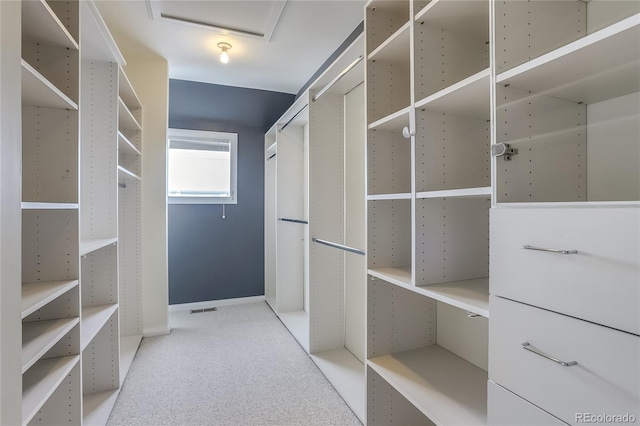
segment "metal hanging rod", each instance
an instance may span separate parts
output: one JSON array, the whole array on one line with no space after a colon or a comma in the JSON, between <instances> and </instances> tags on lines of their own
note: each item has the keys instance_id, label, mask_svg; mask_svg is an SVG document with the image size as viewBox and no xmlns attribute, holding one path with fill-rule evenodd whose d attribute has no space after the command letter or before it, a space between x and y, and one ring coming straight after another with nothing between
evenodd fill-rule
<instances>
[{"instance_id":1,"label":"metal hanging rod","mask_svg":"<svg viewBox=\"0 0 640 426\"><path fill-rule=\"evenodd\" d=\"M316 101L319 98L343 77L363 59L363 56L361 55L348 66L337 76L329 83L315 95L313 96L312 101Z\"/></svg>"},{"instance_id":2,"label":"metal hanging rod","mask_svg":"<svg viewBox=\"0 0 640 426\"><path fill-rule=\"evenodd\" d=\"M286 218L278 218L279 221L289 222L294 223L307 224L310 222L303 220L294 219Z\"/></svg>"},{"instance_id":3,"label":"metal hanging rod","mask_svg":"<svg viewBox=\"0 0 640 426\"><path fill-rule=\"evenodd\" d=\"M365 251L347 246L335 243L328 241L315 238L312 238L312 241L321 244L349 252L361 255L365 255Z\"/></svg>"},{"instance_id":4,"label":"metal hanging rod","mask_svg":"<svg viewBox=\"0 0 640 426\"><path fill-rule=\"evenodd\" d=\"M279 132L281 132L295 119L310 106L307 104L303 107L289 120L280 128Z\"/></svg>"},{"instance_id":5,"label":"metal hanging rod","mask_svg":"<svg viewBox=\"0 0 640 426\"><path fill-rule=\"evenodd\" d=\"M275 153L273 154L269 157L268 157L267 161L268 161L275 157L276 155Z\"/></svg>"}]
</instances>

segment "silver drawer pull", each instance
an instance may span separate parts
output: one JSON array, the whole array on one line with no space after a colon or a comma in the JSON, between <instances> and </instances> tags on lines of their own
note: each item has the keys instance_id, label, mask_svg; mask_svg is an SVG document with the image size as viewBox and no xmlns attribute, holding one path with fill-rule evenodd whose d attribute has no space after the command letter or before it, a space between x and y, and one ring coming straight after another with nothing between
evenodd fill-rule
<instances>
[{"instance_id":1,"label":"silver drawer pull","mask_svg":"<svg viewBox=\"0 0 640 426\"><path fill-rule=\"evenodd\" d=\"M577 365L576 361L565 362L552 357L537 350L532 347L529 342L526 342L521 344L522 348L529 351L541 356L565 367L569 367Z\"/></svg>"},{"instance_id":2,"label":"silver drawer pull","mask_svg":"<svg viewBox=\"0 0 640 426\"><path fill-rule=\"evenodd\" d=\"M568 255L572 254L576 254L579 252L576 250L562 250L554 249L542 248L529 245L523 245L522 248L527 250L531 250L542 251L561 254Z\"/></svg>"}]
</instances>

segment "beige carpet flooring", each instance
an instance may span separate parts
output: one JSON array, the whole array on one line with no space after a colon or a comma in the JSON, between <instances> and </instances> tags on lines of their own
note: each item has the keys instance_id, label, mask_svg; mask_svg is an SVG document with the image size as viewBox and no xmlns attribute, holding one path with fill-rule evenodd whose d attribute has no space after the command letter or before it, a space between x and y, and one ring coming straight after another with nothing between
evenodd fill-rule
<instances>
[{"instance_id":1,"label":"beige carpet flooring","mask_svg":"<svg viewBox=\"0 0 640 426\"><path fill-rule=\"evenodd\" d=\"M304 351L296 342L265 302L220 307L217 311L193 314L186 312L170 313L171 335L143 339L107 425L144 425L148 426L165 425L283 425L309 426L336 425L341 426L360 425L359 421Z\"/></svg>"}]
</instances>

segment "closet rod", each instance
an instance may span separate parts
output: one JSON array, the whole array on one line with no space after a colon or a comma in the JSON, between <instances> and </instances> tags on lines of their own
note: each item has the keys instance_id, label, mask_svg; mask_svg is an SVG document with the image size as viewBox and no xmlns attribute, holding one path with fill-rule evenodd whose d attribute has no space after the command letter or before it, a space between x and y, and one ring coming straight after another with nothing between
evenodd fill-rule
<instances>
[{"instance_id":1,"label":"closet rod","mask_svg":"<svg viewBox=\"0 0 640 426\"><path fill-rule=\"evenodd\" d=\"M337 76L329 83L315 95L312 99L314 102L318 99L336 83L362 60L363 56L361 55L348 66Z\"/></svg>"},{"instance_id":2,"label":"closet rod","mask_svg":"<svg viewBox=\"0 0 640 426\"><path fill-rule=\"evenodd\" d=\"M349 252L361 255L365 255L365 251L347 246L315 238L312 238L312 241L321 244Z\"/></svg>"},{"instance_id":3,"label":"closet rod","mask_svg":"<svg viewBox=\"0 0 640 426\"><path fill-rule=\"evenodd\" d=\"M280 128L279 132L281 132L295 119L304 111L309 107L309 104L307 104L299 110L295 115Z\"/></svg>"},{"instance_id":4,"label":"closet rod","mask_svg":"<svg viewBox=\"0 0 640 426\"><path fill-rule=\"evenodd\" d=\"M293 223L308 224L308 221L300 220L296 219L284 218L278 218L279 221L289 222Z\"/></svg>"}]
</instances>

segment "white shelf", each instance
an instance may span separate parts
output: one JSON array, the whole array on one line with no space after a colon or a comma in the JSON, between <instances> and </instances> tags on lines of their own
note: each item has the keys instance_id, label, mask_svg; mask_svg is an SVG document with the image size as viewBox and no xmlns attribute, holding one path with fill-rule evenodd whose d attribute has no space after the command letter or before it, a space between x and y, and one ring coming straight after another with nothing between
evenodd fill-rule
<instances>
[{"instance_id":1,"label":"white shelf","mask_svg":"<svg viewBox=\"0 0 640 426\"><path fill-rule=\"evenodd\" d=\"M77 110L79 106L35 69L24 60L21 60L22 70L22 105L50 108Z\"/></svg>"},{"instance_id":2,"label":"white shelf","mask_svg":"<svg viewBox=\"0 0 640 426\"><path fill-rule=\"evenodd\" d=\"M367 195L367 199L368 201L391 200L404 200L411 199L411 193L397 193L395 194L383 194Z\"/></svg>"},{"instance_id":3,"label":"white shelf","mask_svg":"<svg viewBox=\"0 0 640 426\"><path fill-rule=\"evenodd\" d=\"M382 268L368 269L368 274L372 276L394 284L399 285L404 287L413 288L412 281L412 277L411 266L406 266L404 267L392 267Z\"/></svg>"},{"instance_id":4,"label":"white shelf","mask_svg":"<svg viewBox=\"0 0 640 426\"><path fill-rule=\"evenodd\" d=\"M83 241L80 242L80 255L85 255L100 249L109 245L117 243L117 238L109 238L105 239L95 239Z\"/></svg>"},{"instance_id":5,"label":"white shelf","mask_svg":"<svg viewBox=\"0 0 640 426\"><path fill-rule=\"evenodd\" d=\"M460 34L465 35L476 40L487 42L489 41L489 1L484 1L472 0L470 1L432 0L415 17L415 22L423 22L429 26Z\"/></svg>"},{"instance_id":6,"label":"white shelf","mask_svg":"<svg viewBox=\"0 0 640 426\"><path fill-rule=\"evenodd\" d=\"M487 373L479 368L439 346L434 345L426 347L379 357L368 360L368 365L434 423L444 425L487 425Z\"/></svg>"},{"instance_id":7,"label":"white shelf","mask_svg":"<svg viewBox=\"0 0 640 426\"><path fill-rule=\"evenodd\" d=\"M364 365L352 354L345 348L331 350L310 354L311 358L359 419L364 423L366 410L365 391L365 370Z\"/></svg>"},{"instance_id":8,"label":"white shelf","mask_svg":"<svg viewBox=\"0 0 640 426\"><path fill-rule=\"evenodd\" d=\"M421 100L416 102L415 109L424 109L443 113L489 120L490 116L490 69L486 69Z\"/></svg>"},{"instance_id":9,"label":"white shelf","mask_svg":"<svg viewBox=\"0 0 640 426\"><path fill-rule=\"evenodd\" d=\"M415 286L415 291L426 296L458 308L489 318L489 278L476 279L420 286Z\"/></svg>"},{"instance_id":10,"label":"white shelf","mask_svg":"<svg viewBox=\"0 0 640 426\"><path fill-rule=\"evenodd\" d=\"M502 73L497 76L498 83L577 102L593 103L620 96L640 90L638 50L640 49L640 14L636 14L613 25Z\"/></svg>"},{"instance_id":11,"label":"white shelf","mask_svg":"<svg viewBox=\"0 0 640 426\"><path fill-rule=\"evenodd\" d=\"M73 50L79 50L77 42L64 26L45 0L30 0L22 3L22 30L24 38L43 43L50 46L66 48Z\"/></svg>"},{"instance_id":12,"label":"white shelf","mask_svg":"<svg viewBox=\"0 0 640 426\"><path fill-rule=\"evenodd\" d=\"M134 131L138 131L142 130L142 129L137 119L136 119L120 97L118 99L119 103L118 114L119 118L119 122L118 129L122 131L127 131L125 130Z\"/></svg>"},{"instance_id":13,"label":"white shelf","mask_svg":"<svg viewBox=\"0 0 640 426\"><path fill-rule=\"evenodd\" d=\"M117 167L119 174L120 175L126 179L132 179L140 181L141 177L130 171L124 167L119 165Z\"/></svg>"},{"instance_id":14,"label":"white shelf","mask_svg":"<svg viewBox=\"0 0 640 426\"><path fill-rule=\"evenodd\" d=\"M116 304L111 304L107 305L101 305L97 306L83 307L81 313L81 350L83 350L90 344L93 339L117 310L119 306Z\"/></svg>"},{"instance_id":15,"label":"white shelf","mask_svg":"<svg viewBox=\"0 0 640 426\"><path fill-rule=\"evenodd\" d=\"M486 199L491 197L492 191L492 187L480 187L478 188L469 188L448 190L428 191L416 193L416 199L442 198L481 198Z\"/></svg>"},{"instance_id":16,"label":"white shelf","mask_svg":"<svg viewBox=\"0 0 640 426\"><path fill-rule=\"evenodd\" d=\"M368 129L375 129L397 131L402 131L403 127L409 126L409 121L410 105L398 111L380 119L368 125Z\"/></svg>"},{"instance_id":17,"label":"white shelf","mask_svg":"<svg viewBox=\"0 0 640 426\"><path fill-rule=\"evenodd\" d=\"M283 323L298 342L308 353L309 349L309 314L305 311L293 311L291 312L278 313L278 316Z\"/></svg>"},{"instance_id":18,"label":"white shelf","mask_svg":"<svg viewBox=\"0 0 640 426\"><path fill-rule=\"evenodd\" d=\"M140 109L142 106L140 101L133 87L124 71L121 66L119 69L119 95L127 107L131 109Z\"/></svg>"},{"instance_id":19,"label":"white shelf","mask_svg":"<svg viewBox=\"0 0 640 426\"><path fill-rule=\"evenodd\" d=\"M409 60L410 42L410 22L407 22L401 27L378 47L368 55L368 60L378 60L386 62L404 62Z\"/></svg>"},{"instance_id":20,"label":"white shelf","mask_svg":"<svg viewBox=\"0 0 640 426\"><path fill-rule=\"evenodd\" d=\"M116 402L120 389L115 389L83 395L83 425L90 426L101 426L105 425Z\"/></svg>"},{"instance_id":21,"label":"white shelf","mask_svg":"<svg viewBox=\"0 0 640 426\"><path fill-rule=\"evenodd\" d=\"M22 293L21 306L22 312L21 317L23 319L34 312L46 305L71 289L78 286L79 280L64 280L60 281L56 281L25 283L22 284Z\"/></svg>"},{"instance_id":22,"label":"white shelf","mask_svg":"<svg viewBox=\"0 0 640 426\"><path fill-rule=\"evenodd\" d=\"M23 376L22 405L22 421L23 425L27 424L36 414L78 362L80 357L76 355L37 361Z\"/></svg>"},{"instance_id":23,"label":"white shelf","mask_svg":"<svg viewBox=\"0 0 640 426\"><path fill-rule=\"evenodd\" d=\"M134 335L130 336L120 336L120 386L124 383L125 379L132 364L142 339L142 335Z\"/></svg>"},{"instance_id":24,"label":"white shelf","mask_svg":"<svg viewBox=\"0 0 640 426\"><path fill-rule=\"evenodd\" d=\"M118 131L118 135L119 147L120 152L124 152L126 154L141 156L142 154L140 151L122 132Z\"/></svg>"},{"instance_id":25,"label":"white shelf","mask_svg":"<svg viewBox=\"0 0 640 426\"><path fill-rule=\"evenodd\" d=\"M76 203L53 203L31 202L22 202L21 205L22 210L77 210L79 205Z\"/></svg>"},{"instance_id":26,"label":"white shelf","mask_svg":"<svg viewBox=\"0 0 640 426\"><path fill-rule=\"evenodd\" d=\"M57 343L74 327L79 323L79 318L67 318L52 320L27 322L22 324L22 372L23 374L33 365L50 349Z\"/></svg>"},{"instance_id":27,"label":"white shelf","mask_svg":"<svg viewBox=\"0 0 640 426\"><path fill-rule=\"evenodd\" d=\"M140 181L141 177L123 167L119 165L117 167L119 174L126 178L127 179L132 179Z\"/></svg>"}]
</instances>

